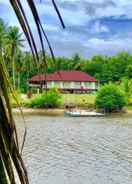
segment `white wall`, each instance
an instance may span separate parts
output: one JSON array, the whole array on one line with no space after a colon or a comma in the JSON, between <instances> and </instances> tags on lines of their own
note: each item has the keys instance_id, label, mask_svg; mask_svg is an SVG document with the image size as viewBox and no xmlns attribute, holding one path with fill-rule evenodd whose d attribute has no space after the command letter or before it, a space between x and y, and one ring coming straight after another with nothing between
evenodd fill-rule
<instances>
[{"instance_id":1,"label":"white wall","mask_svg":"<svg viewBox=\"0 0 132 184\"><path fill-rule=\"evenodd\" d=\"M66 82L60 81L62 82L58 81L52 81L50 82L51 81L47 82L47 87L50 88L57 87L55 88L65 89L69 88L70 89L77 88L75 89L80 89L82 87L92 89L96 89L97 87L97 83L95 82Z\"/></svg>"}]
</instances>

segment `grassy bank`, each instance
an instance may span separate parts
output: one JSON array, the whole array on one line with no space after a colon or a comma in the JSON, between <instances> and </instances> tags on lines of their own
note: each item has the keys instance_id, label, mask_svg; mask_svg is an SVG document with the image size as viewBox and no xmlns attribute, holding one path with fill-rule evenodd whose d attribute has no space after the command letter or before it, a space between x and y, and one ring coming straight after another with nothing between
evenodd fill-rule
<instances>
[{"instance_id":1,"label":"grassy bank","mask_svg":"<svg viewBox=\"0 0 132 184\"><path fill-rule=\"evenodd\" d=\"M61 97L60 102L60 106L62 106L63 108L64 104L69 104L80 107L86 107L84 108L90 107L88 108L93 108L95 103L95 95L93 94L62 94Z\"/></svg>"},{"instance_id":2,"label":"grassy bank","mask_svg":"<svg viewBox=\"0 0 132 184\"><path fill-rule=\"evenodd\" d=\"M62 94L60 95L59 104L59 108L63 108L66 104L76 106L80 107L89 108L94 108L95 99L95 95L93 94ZM25 107L28 107L28 105L30 102L35 96L36 95L31 96L33 97L29 99L25 94L19 94L17 97L21 105ZM11 102L13 107L17 107L18 106L16 102L13 98L11 98Z\"/></svg>"},{"instance_id":3,"label":"grassy bank","mask_svg":"<svg viewBox=\"0 0 132 184\"><path fill-rule=\"evenodd\" d=\"M64 108L64 107L66 104L75 106L85 108L95 108L95 101L96 95L94 94L61 94L60 96L60 100L59 100L60 102L58 108ZM28 97L24 94L19 94L17 97L20 103L23 107L28 107L28 105L30 102L35 96L34 94L33 97L31 99L27 98ZM11 102L13 107L17 107L18 106L16 102L13 98L11 98ZM126 109L131 110L132 110L132 103L130 103L126 108Z\"/></svg>"},{"instance_id":4,"label":"grassy bank","mask_svg":"<svg viewBox=\"0 0 132 184\"><path fill-rule=\"evenodd\" d=\"M132 105L128 105L127 108L128 110L132 110Z\"/></svg>"}]
</instances>

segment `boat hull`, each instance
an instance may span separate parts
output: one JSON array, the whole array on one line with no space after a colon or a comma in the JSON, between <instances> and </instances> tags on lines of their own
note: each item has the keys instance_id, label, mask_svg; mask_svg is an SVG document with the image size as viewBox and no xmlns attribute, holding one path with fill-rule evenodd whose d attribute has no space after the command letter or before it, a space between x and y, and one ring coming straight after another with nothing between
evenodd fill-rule
<instances>
[{"instance_id":1,"label":"boat hull","mask_svg":"<svg viewBox=\"0 0 132 184\"><path fill-rule=\"evenodd\" d=\"M71 111L68 111L64 112L65 117L66 116L73 117L102 117L105 115L101 113L91 112L77 112Z\"/></svg>"}]
</instances>

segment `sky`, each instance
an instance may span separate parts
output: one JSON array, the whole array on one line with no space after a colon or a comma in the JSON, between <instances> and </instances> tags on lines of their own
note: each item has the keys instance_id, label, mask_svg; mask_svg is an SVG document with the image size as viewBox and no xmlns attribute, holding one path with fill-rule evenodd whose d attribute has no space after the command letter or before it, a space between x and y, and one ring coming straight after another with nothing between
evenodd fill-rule
<instances>
[{"instance_id":1,"label":"sky","mask_svg":"<svg viewBox=\"0 0 132 184\"><path fill-rule=\"evenodd\" d=\"M113 55L121 51L127 51L132 53L132 0L56 0L56 2L60 11L66 26L65 30L62 29L61 25L51 2L51 0L34 0L36 4L43 26L44 27L53 48L55 55L60 56L71 56L75 53L78 53L84 57L90 57L94 55ZM13 11L11 6L9 4L9 0L0 0L0 18L4 19L7 24L13 26L20 26ZM20 0L22 2L32 29L34 36L35 36L38 48L40 48L40 45L35 26L30 12L27 5L26 0ZM28 50L29 49L27 41L25 44L24 50ZM48 49L46 44L46 49Z\"/></svg>"}]
</instances>

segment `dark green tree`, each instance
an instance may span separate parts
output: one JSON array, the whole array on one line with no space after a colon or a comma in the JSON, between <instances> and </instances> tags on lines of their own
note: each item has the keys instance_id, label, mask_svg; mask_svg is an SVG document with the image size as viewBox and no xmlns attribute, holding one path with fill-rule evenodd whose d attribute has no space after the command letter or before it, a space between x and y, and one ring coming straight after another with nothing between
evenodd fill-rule
<instances>
[{"instance_id":1,"label":"dark green tree","mask_svg":"<svg viewBox=\"0 0 132 184\"><path fill-rule=\"evenodd\" d=\"M115 84L109 83L111 84L106 84L100 88L97 94L96 100L95 104L96 102L96 107L100 109L102 109L106 112L120 111L126 104L126 98L124 92Z\"/></svg>"}]
</instances>

